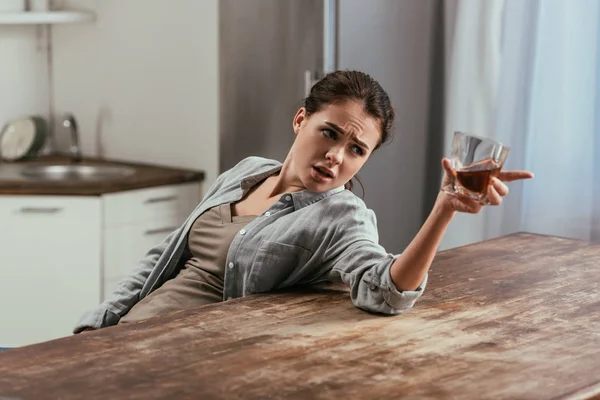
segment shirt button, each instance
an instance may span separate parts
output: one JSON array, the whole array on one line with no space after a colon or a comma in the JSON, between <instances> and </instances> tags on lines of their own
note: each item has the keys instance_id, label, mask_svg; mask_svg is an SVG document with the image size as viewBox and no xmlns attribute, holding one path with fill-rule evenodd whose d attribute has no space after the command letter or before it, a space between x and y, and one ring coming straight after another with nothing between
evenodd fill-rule
<instances>
[{"instance_id":1,"label":"shirt button","mask_svg":"<svg viewBox=\"0 0 600 400\"><path fill-rule=\"evenodd\" d=\"M291 196L287 195L285 198L285 200L289 202L290 201L292 200Z\"/></svg>"},{"instance_id":2,"label":"shirt button","mask_svg":"<svg viewBox=\"0 0 600 400\"><path fill-rule=\"evenodd\" d=\"M271 212L267 211L266 213L265 211L265 216L267 216L267 217L271 215Z\"/></svg>"},{"instance_id":3,"label":"shirt button","mask_svg":"<svg viewBox=\"0 0 600 400\"><path fill-rule=\"evenodd\" d=\"M230 269L234 268L234 263L232 262L231 261L228 265L228 266Z\"/></svg>"},{"instance_id":4,"label":"shirt button","mask_svg":"<svg viewBox=\"0 0 600 400\"><path fill-rule=\"evenodd\" d=\"M242 235L245 235L246 231L247 230L242 229L239 233Z\"/></svg>"},{"instance_id":5,"label":"shirt button","mask_svg":"<svg viewBox=\"0 0 600 400\"><path fill-rule=\"evenodd\" d=\"M370 290L374 290L376 289L376 285L375 285L371 283L372 284L368 284L370 285L368 286Z\"/></svg>"}]
</instances>

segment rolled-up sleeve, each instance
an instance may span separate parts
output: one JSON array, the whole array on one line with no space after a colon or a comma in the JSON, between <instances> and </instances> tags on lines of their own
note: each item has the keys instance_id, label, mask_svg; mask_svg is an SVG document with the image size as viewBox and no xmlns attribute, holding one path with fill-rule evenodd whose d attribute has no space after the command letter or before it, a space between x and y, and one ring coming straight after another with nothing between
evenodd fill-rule
<instances>
[{"instance_id":1,"label":"rolled-up sleeve","mask_svg":"<svg viewBox=\"0 0 600 400\"><path fill-rule=\"evenodd\" d=\"M393 310L398 310L396 313L404 311L412 308L418 299L423 293L427 283L428 275L426 275L423 281L417 289L410 291L398 291L392 280L390 271L391 269L391 263L381 282L381 287L387 288L383 293L386 302Z\"/></svg>"},{"instance_id":2,"label":"rolled-up sleeve","mask_svg":"<svg viewBox=\"0 0 600 400\"><path fill-rule=\"evenodd\" d=\"M399 314L411 309L419 297L423 294L427 281L427 276L415 291L398 291L391 278L390 270L393 263L397 257L389 253L379 244L375 214L366 207L362 209L354 209L349 218L341 218L339 223L333 228L327 245L326 260L330 269L330 278L335 281L340 280L349 286L352 302L357 307L372 312L388 314Z\"/></svg>"}]
</instances>

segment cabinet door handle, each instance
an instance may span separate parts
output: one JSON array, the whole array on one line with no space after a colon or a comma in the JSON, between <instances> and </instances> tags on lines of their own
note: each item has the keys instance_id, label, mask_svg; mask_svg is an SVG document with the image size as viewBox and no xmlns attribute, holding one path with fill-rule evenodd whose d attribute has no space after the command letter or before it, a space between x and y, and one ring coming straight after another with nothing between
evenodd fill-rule
<instances>
[{"instance_id":1,"label":"cabinet door handle","mask_svg":"<svg viewBox=\"0 0 600 400\"><path fill-rule=\"evenodd\" d=\"M177 229L177 227L166 227L164 228L152 229L144 231L144 235L148 236L151 235L161 234L170 233Z\"/></svg>"},{"instance_id":2,"label":"cabinet door handle","mask_svg":"<svg viewBox=\"0 0 600 400\"><path fill-rule=\"evenodd\" d=\"M22 213L33 214L33 213L42 214L54 214L62 211L64 209L60 207L22 207L18 210Z\"/></svg>"},{"instance_id":3,"label":"cabinet door handle","mask_svg":"<svg viewBox=\"0 0 600 400\"><path fill-rule=\"evenodd\" d=\"M144 204L149 204L162 202L166 202L173 201L177 199L177 196L173 195L169 196L165 196L161 197L150 198L144 201Z\"/></svg>"}]
</instances>

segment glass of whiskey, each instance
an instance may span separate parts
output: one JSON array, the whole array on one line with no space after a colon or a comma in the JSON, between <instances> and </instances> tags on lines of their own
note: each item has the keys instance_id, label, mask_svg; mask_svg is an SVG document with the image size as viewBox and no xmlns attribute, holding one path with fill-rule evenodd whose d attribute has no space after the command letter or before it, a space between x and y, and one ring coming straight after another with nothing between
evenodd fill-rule
<instances>
[{"instance_id":1,"label":"glass of whiskey","mask_svg":"<svg viewBox=\"0 0 600 400\"><path fill-rule=\"evenodd\" d=\"M452 169L451 183L444 187L443 191L451 195L458 195L467 197L475 200L482 204L489 204L487 194L493 178L498 177L511 148L496 141L462 132L454 132L451 157Z\"/></svg>"}]
</instances>

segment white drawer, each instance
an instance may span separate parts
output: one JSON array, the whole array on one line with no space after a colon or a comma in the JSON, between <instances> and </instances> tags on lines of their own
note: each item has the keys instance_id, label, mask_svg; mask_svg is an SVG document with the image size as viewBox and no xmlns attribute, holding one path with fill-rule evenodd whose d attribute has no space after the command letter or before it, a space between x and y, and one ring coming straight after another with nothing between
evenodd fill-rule
<instances>
[{"instance_id":1,"label":"white drawer","mask_svg":"<svg viewBox=\"0 0 600 400\"><path fill-rule=\"evenodd\" d=\"M189 183L187 184L169 185L152 188L128 191L120 193L108 194L103 196L104 224L105 228L123 225L143 221L154 220L158 217L174 215L189 215L200 201L200 183Z\"/></svg>"},{"instance_id":2,"label":"white drawer","mask_svg":"<svg viewBox=\"0 0 600 400\"><path fill-rule=\"evenodd\" d=\"M138 223L133 225L119 226L105 229L103 233L104 237L103 244L103 275L104 281L112 279L119 279L130 273L145 256L149 250L160 243L172 232L182 225L187 215L176 215L158 218L152 221Z\"/></svg>"},{"instance_id":3,"label":"white drawer","mask_svg":"<svg viewBox=\"0 0 600 400\"><path fill-rule=\"evenodd\" d=\"M91 212L98 213L100 204L97 197L88 196L1 196L0 207L0 222L6 218L20 216L24 221L43 218L44 220L49 219L55 219L57 221L57 229L67 221L71 221L78 222L85 219Z\"/></svg>"}]
</instances>

